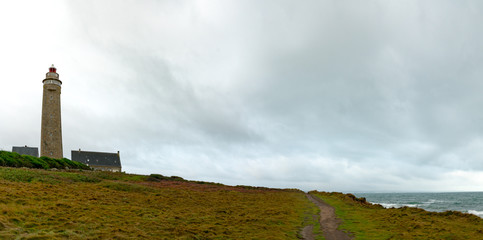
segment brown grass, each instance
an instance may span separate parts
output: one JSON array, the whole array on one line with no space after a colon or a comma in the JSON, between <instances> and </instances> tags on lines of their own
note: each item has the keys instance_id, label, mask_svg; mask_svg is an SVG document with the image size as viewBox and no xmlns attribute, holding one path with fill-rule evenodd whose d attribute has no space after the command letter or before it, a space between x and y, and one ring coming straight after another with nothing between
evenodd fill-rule
<instances>
[{"instance_id":1,"label":"brown grass","mask_svg":"<svg viewBox=\"0 0 483 240\"><path fill-rule=\"evenodd\" d=\"M243 187L233 187L216 184L205 184L182 181L161 181L157 182L147 181L145 176L94 172L89 171L79 172L57 172L40 170L0 168L0 239L7 239L296 239L304 221L304 211L311 206L302 192L295 190L260 189Z\"/></svg>"}]
</instances>

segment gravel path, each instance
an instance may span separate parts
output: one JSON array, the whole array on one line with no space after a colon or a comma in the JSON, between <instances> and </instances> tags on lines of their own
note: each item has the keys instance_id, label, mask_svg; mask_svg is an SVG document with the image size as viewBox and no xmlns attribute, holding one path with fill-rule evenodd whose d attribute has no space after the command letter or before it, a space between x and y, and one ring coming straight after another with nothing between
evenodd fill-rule
<instances>
[{"instance_id":1,"label":"gravel path","mask_svg":"<svg viewBox=\"0 0 483 240\"><path fill-rule=\"evenodd\" d=\"M323 236L324 236L326 240L351 240L352 238L346 233L342 231L337 229L339 225L342 221L336 217L334 208L321 200L309 194L306 194L307 198L319 207L320 211L320 218L319 222L321 226L323 232ZM313 226L306 226L302 231L302 235L305 240L313 240L314 238L312 231Z\"/></svg>"}]
</instances>

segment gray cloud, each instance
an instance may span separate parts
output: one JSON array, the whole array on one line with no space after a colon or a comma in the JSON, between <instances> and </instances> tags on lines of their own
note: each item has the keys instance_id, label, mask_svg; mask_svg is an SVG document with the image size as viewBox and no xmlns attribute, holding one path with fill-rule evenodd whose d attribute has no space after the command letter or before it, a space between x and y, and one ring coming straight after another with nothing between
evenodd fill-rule
<instances>
[{"instance_id":1,"label":"gray cloud","mask_svg":"<svg viewBox=\"0 0 483 240\"><path fill-rule=\"evenodd\" d=\"M478 25L482 18L483 7L480 2L420 1L389 2L385 1L309 1L302 4L294 1L257 1L213 2L167 1L119 2L71 1L58 6L62 19L56 22L55 42L46 42L54 57L47 60L57 61L64 84L62 93L65 155L69 156L69 150L79 148L102 151L121 151L124 169L129 172L177 175L189 178L227 183L344 191L425 191L478 190L483 186L481 109L483 86L480 80L483 75L481 54L483 31ZM21 122L1 119L0 145L3 149L22 141L35 145L39 137L40 83L27 91L36 97L19 98L4 111L6 118L22 118ZM40 71L22 77L42 80L43 73L38 62L30 62L27 67ZM32 55L41 60L45 50ZM0 98L3 103L13 94Z\"/></svg>"}]
</instances>

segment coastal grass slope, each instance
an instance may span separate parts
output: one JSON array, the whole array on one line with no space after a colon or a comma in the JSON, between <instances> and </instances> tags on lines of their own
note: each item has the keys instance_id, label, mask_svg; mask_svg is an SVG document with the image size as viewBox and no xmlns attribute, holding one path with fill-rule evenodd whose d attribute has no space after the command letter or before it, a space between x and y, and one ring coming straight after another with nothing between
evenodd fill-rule
<instances>
[{"instance_id":1,"label":"coastal grass slope","mask_svg":"<svg viewBox=\"0 0 483 240\"><path fill-rule=\"evenodd\" d=\"M302 228L308 224L317 224L317 220L311 217L317 214L317 208L309 202L302 191L262 188L243 186L227 186L220 184L187 181L179 177L167 177L160 175L147 176L121 173L75 170L50 170L0 167L0 239L298 239Z\"/></svg>"},{"instance_id":2,"label":"coastal grass slope","mask_svg":"<svg viewBox=\"0 0 483 240\"><path fill-rule=\"evenodd\" d=\"M455 211L437 212L429 212L422 209L409 207L385 209L380 205L368 203L364 198L356 198L353 194L331 193L312 191L309 193L321 199L335 208L337 216L344 222L340 225L340 229L350 232L359 240L392 239L417 239L421 240L446 239L458 240L459 239L483 239L483 219L474 215Z\"/></svg>"},{"instance_id":3,"label":"coastal grass slope","mask_svg":"<svg viewBox=\"0 0 483 240\"><path fill-rule=\"evenodd\" d=\"M0 152L0 239L301 239L301 229L312 225L314 239L323 239L318 219L319 209L307 199L304 192L296 189L275 189L245 186L228 186L221 184L198 181L190 181L174 176L169 177L158 174L142 175L85 170L90 168L84 165L77 167L67 159L36 158L7 152ZM429 212L416 208L386 209L379 205L371 204L350 194L311 191L312 195L335 207L337 216L343 220L341 227L359 239L483 239L483 219L473 215L452 211L440 213Z\"/></svg>"}]
</instances>

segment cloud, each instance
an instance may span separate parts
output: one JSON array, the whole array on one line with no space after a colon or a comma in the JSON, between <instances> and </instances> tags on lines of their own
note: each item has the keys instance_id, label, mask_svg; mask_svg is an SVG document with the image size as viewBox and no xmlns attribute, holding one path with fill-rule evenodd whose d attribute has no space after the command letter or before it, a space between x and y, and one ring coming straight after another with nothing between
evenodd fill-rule
<instances>
[{"instance_id":1,"label":"cloud","mask_svg":"<svg viewBox=\"0 0 483 240\"><path fill-rule=\"evenodd\" d=\"M481 22L481 3L474 1L459 3L448 1L429 2L409 1L401 2L373 1L363 2L309 1L302 4L291 1L161 1L102 1L53 2L49 11L60 12L57 18L17 18L9 29L27 28L20 42L12 40L2 46L9 57L1 57L1 63L21 72L21 83L9 83L9 88L18 89L27 86L25 93L32 97L20 97L12 91L0 96L0 100L15 99L3 112L6 116L1 121L0 138L2 149L23 142L35 145L39 138L40 84L44 71L52 62L57 65L63 84L62 100L63 108L64 154L69 157L69 150L121 151L124 169L129 172L177 175L191 179L218 181L222 183L346 191L375 191L464 190L465 182L482 186L477 174L482 170L481 159L482 113L481 54L483 30L476 23ZM44 36L37 26L49 26L49 39L33 40L33 36ZM23 62L17 51L30 43L28 60ZM19 10L20 6L7 6ZM23 121L5 120L19 118Z\"/></svg>"}]
</instances>

